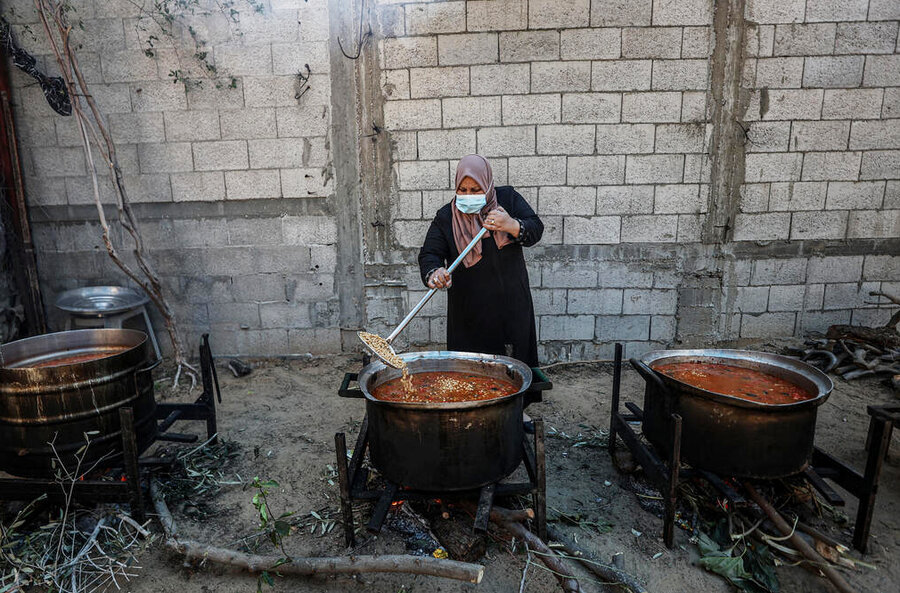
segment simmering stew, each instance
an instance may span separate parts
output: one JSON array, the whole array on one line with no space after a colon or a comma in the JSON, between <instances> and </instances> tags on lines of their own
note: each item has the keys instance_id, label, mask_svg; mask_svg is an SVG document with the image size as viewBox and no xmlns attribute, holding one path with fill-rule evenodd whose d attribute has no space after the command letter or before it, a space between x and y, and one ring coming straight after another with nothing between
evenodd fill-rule
<instances>
[{"instance_id":1,"label":"simmering stew","mask_svg":"<svg viewBox=\"0 0 900 593\"><path fill-rule=\"evenodd\" d=\"M719 394L727 395L766 404L787 404L814 398L813 394L788 381L764 372L726 364L699 362L679 362L654 366L653 370L695 387Z\"/></svg>"},{"instance_id":2,"label":"simmering stew","mask_svg":"<svg viewBox=\"0 0 900 593\"><path fill-rule=\"evenodd\" d=\"M116 355L128 349L130 347L109 347L111 348L97 349L72 355L63 355L43 360L37 362L19 365L29 368L45 368L69 365L87 362Z\"/></svg>"},{"instance_id":3,"label":"simmering stew","mask_svg":"<svg viewBox=\"0 0 900 593\"><path fill-rule=\"evenodd\" d=\"M503 397L517 392L518 388L512 382L463 372L452 371L448 372L426 372L411 374L408 386L401 378L392 379L375 388L372 394L378 400L401 402L435 402L442 403L486 400Z\"/></svg>"}]
</instances>

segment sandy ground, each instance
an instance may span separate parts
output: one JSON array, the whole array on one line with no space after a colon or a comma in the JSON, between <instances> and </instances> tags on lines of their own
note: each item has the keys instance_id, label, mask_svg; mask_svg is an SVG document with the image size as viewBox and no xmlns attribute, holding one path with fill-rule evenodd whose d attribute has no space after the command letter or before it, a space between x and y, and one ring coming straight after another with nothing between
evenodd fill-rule
<instances>
[{"instance_id":1,"label":"sandy ground","mask_svg":"<svg viewBox=\"0 0 900 593\"><path fill-rule=\"evenodd\" d=\"M270 497L274 511L291 510L300 513L324 509L338 517L339 501L337 484L329 484L329 465L334 465L334 433L346 431L351 448L364 412L364 402L339 398L336 393L345 370L360 370L359 358L334 357L313 360L260 362L251 376L238 379L220 370L223 394L219 420L222 436L238 442L241 448L233 463L225 468L225 474L249 481L254 475L277 480L282 487ZM605 448L572 446L579 440L556 437L547 439L548 507L595 522L612 524L611 531L602 535L587 528L560 527L605 561L615 552L625 552L625 568L655 592L723 592L733 590L725 581L696 565L697 552L687 533L677 529L675 548L668 550L661 541L662 520L639 507L636 496L628 487L631 477L616 473ZM273 591L346 591L363 585L366 591L430 593L479 590L485 593L519 591L525 556L510 553L501 543L492 542L483 561L487 572L478 587L440 578L403 575L365 575L358 577L280 578ZM549 430L592 436L608 426L611 384L610 366L593 364L552 368L548 372L555 386L542 403L529 407L530 414L544 418ZM836 389L819 413L816 444L861 470L865 461L866 405L896 401L896 396L875 381L863 380L848 383L836 378ZM900 452L885 463L866 561L878 568L845 574L859 591L888 592L900 589L900 566L896 561L900 547ZM127 589L136 593L194 591L209 593L242 593L256 590L256 577L216 567L186 567L157 546L140 557L142 576ZM234 546L240 538L256 532L250 489L228 485L209 502L214 512L202 521L191 517L182 505L175 509L180 531L189 537L223 546ZM296 532L286 540L291 555L340 555L346 553L340 525L325 535ZM778 568L782 592L831 591L827 582L797 567ZM373 539L363 532L356 553L405 553L403 539L388 529ZM558 589L553 578L535 567L528 571L524 591L550 591ZM623 375L623 401L642 402L642 382L630 369ZM833 525L832 534L849 544L850 528ZM847 495L846 515L855 518L856 502ZM367 507L361 506L356 515L357 524L368 519ZM585 590L599 589L586 581ZM188 399L185 393L168 399ZM271 554L271 546L260 551Z\"/></svg>"}]
</instances>

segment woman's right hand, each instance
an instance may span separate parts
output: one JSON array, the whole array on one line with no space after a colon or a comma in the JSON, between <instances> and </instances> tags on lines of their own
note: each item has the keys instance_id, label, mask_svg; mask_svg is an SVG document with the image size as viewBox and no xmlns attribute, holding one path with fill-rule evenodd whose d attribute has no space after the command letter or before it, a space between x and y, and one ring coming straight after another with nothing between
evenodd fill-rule
<instances>
[{"instance_id":1,"label":"woman's right hand","mask_svg":"<svg viewBox=\"0 0 900 593\"><path fill-rule=\"evenodd\" d=\"M442 267L435 270L428 279L428 287L440 289L449 288L453 282L450 274L446 268Z\"/></svg>"}]
</instances>

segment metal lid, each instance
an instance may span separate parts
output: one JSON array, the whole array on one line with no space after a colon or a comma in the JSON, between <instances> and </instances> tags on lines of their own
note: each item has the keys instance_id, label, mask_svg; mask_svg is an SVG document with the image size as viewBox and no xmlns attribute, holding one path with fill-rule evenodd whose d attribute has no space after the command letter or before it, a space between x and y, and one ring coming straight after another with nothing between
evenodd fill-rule
<instances>
[{"instance_id":1,"label":"metal lid","mask_svg":"<svg viewBox=\"0 0 900 593\"><path fill-rule=\"evenodd\" d=\"M75 315L101 317L121 313L145 305L149 300L147 295L132 288L115 286L96 286L69 290L60 294L55 304L57 308Z\"/></svg>"}]
</instances>

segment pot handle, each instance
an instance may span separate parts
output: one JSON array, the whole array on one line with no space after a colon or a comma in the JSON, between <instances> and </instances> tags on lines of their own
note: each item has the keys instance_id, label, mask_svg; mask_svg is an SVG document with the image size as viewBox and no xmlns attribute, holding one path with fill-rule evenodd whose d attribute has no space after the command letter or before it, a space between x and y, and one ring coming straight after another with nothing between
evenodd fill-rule
<instances>
[{"instance_id":1,"label":"pot handle","mask_svg":"<svg viewBox=\"0 0 900 593\"><path fill-rule=\"evenodd\" d=\"M364 398L363 392L359 389L349 389L350 382L357 380L359 374L347 372L344 376L341 386L338 392L338 396L346 398Z\"/></svg>"},{"instance_id":2,"label":"pot handle","mask_svg":"<svg viewBox=\"0 0 900 593\"><path fill-rule=\"evenodd\" d=\"M147 366L138 370L134 372L137 374L148 373L158 367L162 363L162 359L158 358Z\"/></svg>"},{"instance_id":3,"label":"pot handle","mask_svg":"<svg viewBox=\"0 0 900 593\"><path fill-rule=\"evenodd\" d=\"M542 370L537 367L532 367L531 370L534 378L529 388L529 391L543 391L552 390L553 384Z\"/></svg>"},{"instance_id":4,"label":"pot handle","mask_svg":"<svg viewBox=\"0 0 900 593\"><path fill-rule=\"evenodd\" d=\"M635 358L630 358L629 361L636 371L649 383L654 383L662 393L668 392L668 389L661 379L658 374L647 365L641 361Z\"/></svg>"}]
</instances>

